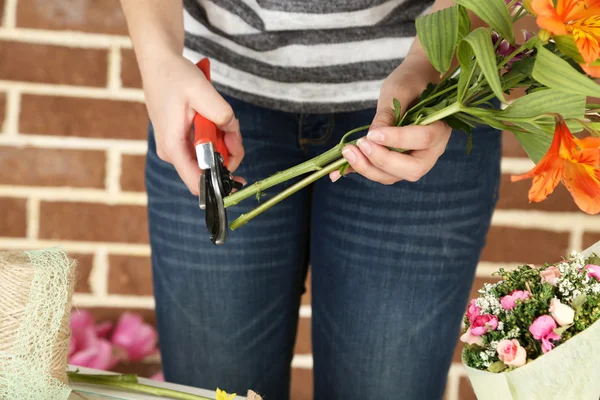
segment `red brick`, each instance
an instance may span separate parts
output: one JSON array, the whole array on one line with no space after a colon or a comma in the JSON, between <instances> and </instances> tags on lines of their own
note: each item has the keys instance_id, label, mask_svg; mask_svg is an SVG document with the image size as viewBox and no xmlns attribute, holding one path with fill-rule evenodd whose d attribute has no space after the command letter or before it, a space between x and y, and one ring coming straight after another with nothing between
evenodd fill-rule
<instances>
[{"instance_id":1,"label":"red brick","mask_svg":"<svg viewBox=\"0 0 600 400\"><path fill-rule=\"evenodd\" d=\"M63 136L71 136L124 139L146 139L147 133L148 119L145 104L136 102L70 97L23 95L21 103L20 124L20 132L28 134Z\"/></svg>"},{"instance_id":2,"label":"red brick","mask_svg":"<svg viewBox=\"0 0 600 400\"><path fill-rule=\"evenodd\" d=\"M306 305L310 305L311 303L311 274L309 269L305 282L305 291L302 296L301 299L302 304Z\"/></svg>"},{"instance_id":3,"label":"red brick","mask_svg":"<svg viewBox=\"0 0 600 400\"><path fill-rule=\"evenodd\" d=\"M126 21L118 0L30 0L19 0L17 11L17 27L57 30L71 30L87 32L128 35Z\"/></svg>"},{"instance_id":4,"label":"red brick","mask_svg":"<svg viewBox=\"0 0 600 400\"><path fill-rule=\"evenodd\" d=\"M24 81L28 82L101 87L107 84L108 50L98 49L75 48L59 46L7 41L0 41L0 54L10 54L10 57L0 57L0 79L12 81Z\"/></svg>"},{"instance_id":5,"label":"red brick","mask_svg":"<svg viewBox=\"0 0 600 400\"><path fill-rule=\"evenodd\" d=\"M583 249L586 249L600 241L600 233L585 233L583 236Z\"/></svg>"},{"instance_id":6,"label":"red brick","mask_svg":"<svg viewBox=\"0 0 600 400\"><path fill-rule=\"evenodd\" d=\"M307 369L293 368L291 375L291 400L313 400L313 369Z\"/></svg>"},{"instance_id":7,"label":"red brick","mask_svg":"<svg viewBox=\"0 0 600 400\"><path fill-rule=\"evenodd\" d=\"M141 155L122 155L122 162L120 184L122 190L124 191L145 192L145 187L144 173L145 165L145 156Z\"/></svg>"},{"instance_id":8,"label":"red brick","mask_svg":"<svg viewBox=\"0 0 600 400\"><path fill-rule=\"evenodd\" d=\"M469 379L465 377L461 377L460 379L459 388L459 399L462 400L477 400L477 398L474 392L470 383Z\"/></svg>"},{"instance_id":9,"label":"red brick","mask_svg":"<svg viewBox=\"0 0 600 400\"><path fill-rule=\"evenodd\" d=\"M550 211L578 212L579 210L569 192L562 184L558 185L552 194L544 201L537 203L534 202L530 203L528 199L528 192L531 186L532 180L526 180L515 182L511 182L510 175L503 175L501 180L500 195L497 207L501 209L522 209L527 210Z\"/></svg>"},{"instance_id":10,"label":"red brick","mask_svg":"<svg viewBox=\"0 0 600 400\"><path fill-rule=\"evenodd\" d=\"M311 318L299 318L298 325L296 341L294 352L296 354L312 354L311 337Z\"/></svg>"},{"instance_id":11,"label":"red brick","mask_svg":"<svg viewBox=\"0 0 600 400\"><path fill-rule=\"evenodd\" d=\"M41 239L105 242L140 243L148 243L146 212L146 207L126 205L110 205L80 202L41 202L40 209L40 223L39 234Z\"/></svg>"},{"instance_id":12,"label":"red brick","mask_svg":"<svg viewBox=\"0 0 600 400\"><path fill-rule=\"evenodd\" d=\"M1 92L0 93L0 134L3 130L3 126L6 112L6 97L5 93Z\"/></svg>"},{"instance_id":13,"label":"red brick","mask_svg":"<svg viewBox=\"0 0 600 400\"><path fill-rule=\"evenodd\" d=\"M510 263L515 262L538 264L542 264L545 262L554 262L558 261L569 252L569 232L556 232L533 229L526 229L495 226L491 228L487 238L487 244L484 249L481 257L482 261Z\"/></svg>"},{"instance_id":14,"label":"red brick","mask_svg":"<svg viewBox=\"0 0 600 400\"><path fill-rule=\"evenodd\" d=\"M26 199L8 198L0 198L0 237L26 237L26 217L27 219L26 203Z\"/></svg>"},{"instance_id":15,"label":"red brick","mask_svg":"<svg viewBox=\"0 0 600 400\"><path fill-rule=\"evenodd\" d=\"M27 186L57 186L103 188L105 179L105 152L99 151L56 149L50 149L30 147L19 148L15 147L0 146L0 184Z\"/></svg>"},{"instance_id":16,"label":"red brick","mask_svg":"<svg viewBox=\"0 0 600 400\"><path fill-rule=\"evenodd\" d=\"M528 158L527 154L524 150L522 146L516 137L512 132L504 131L502 139L502 151L504 157L519 157Z\"/></svg>"},{"instance_id":17,"label":"red brick","mask_svg":"<svg viewBox=\"0 0 600 400\"><path fill-rule=\"evenodd\" d=\"M77 262L76 273L76 279L75 292L80 293L91 293L91 288L89 283L89 279L93 266L94 254L83 254L69 253L69 257L73 259Z\"/></svg>"},{"instance_id":18,"label":"red brick","mask_svg":"<svg viewBox=\"0 0 600 400\"><path fill-rule=\"evenodd\" d=\"M123 87L134 88L142 88L142 80L135 55L134 51L130 49L122 49L121 52L122 61L121 66L121 78Z\"/></svg>"},{"instance_id":19,"label":"red brick","mask_svg":"<svg viewBox=\"0 0 600 400\"><path fill-rule=\"evenodd\" d=\"M109 293L114 294L149 296L153 295L152 280L152 275L150 258L142 256L123 256L111 255L109 258L109 276L108 289Z\"/></svg>"}]
</instances>

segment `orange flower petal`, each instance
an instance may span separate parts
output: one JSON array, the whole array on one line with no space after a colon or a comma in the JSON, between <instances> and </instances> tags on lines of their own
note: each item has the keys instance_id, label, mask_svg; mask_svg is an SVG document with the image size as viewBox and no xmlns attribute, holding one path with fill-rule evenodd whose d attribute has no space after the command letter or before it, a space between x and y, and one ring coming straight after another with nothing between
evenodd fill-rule
<instances>
[{"instance_id":1,"label":"orange flower petal","mask_svg":"<svg viewBox=\"0 0 600 400\"><path fill-rule=\"evenodd\" d=\"M599 156L600 154L600 137L589 137L589 136L582 139L574 139L578 147L582 149L593 149L598 152Z\"/></svg>"},{"instance_id":2,"label":"orange flower petal","mask_svg":"<svg viewBox=\"0 0 600 400\"><path fill-rule=\"evenodd\" d=\"M592 168L584 164L580 164L571 162L567 162L564 167L563 180L564 185L570 192L575 202L580 209L586 213L594 215L600 213L600 169L596 168Z\"/></svg>"},{"instance_id":3,"label":"orange flower petal","mask_svg":"<svg viewBox=\"0 0 600 400\"><path fill-rule=\"evenodd\" d=\"M582 64L580 64L580 66L584 71L586 73L591 76L595 78L600 78L600 66L590 66Z\"/></svg>"},{"instance_id":4,"label":"orange flower petal","mask_svg":"<svg viewBox=\"0 0 600 400\"><path fill-rule=\"evenodd\" d=\"M567 0L566 5L559 13L564 21L567 22L580 19L583 19L600 14L600 0L589 0L585 1L579 0ZM559 5L564 1L559 0Z\"/></svg>"},{"instance_id":5,"label":"orange flower petal","mask_svg":"<svg viewBox=\"0 0 600 400\"><path fill-rule=\"evenodd\" d=\"M546 199L549 194L551 194L559 183L563 174L564 165L565 165L564 161L557 160L554 164L553 168L550 168L541 174L534 177L532 183L532 185L528 193L529 202L540 202Z\"/></svg>"},{"instance_id":6,"label":"orange flower petal","mask_svg":"<svg viewBox=\"0 0 600 400\"><path fill-rule=\"evenodd\" d=\"M554 35L566 35L570 33L567 30L564 23L559 19L554 17L546 16L539 16L536 20L537 25L541 28L546 29Z\"/></svg>"},{"instance_id":7,"label":"orange flower petal","mask_svg":"<svg viewBox=\"0 0 600 400\"><path fill-rule=\"evenodd\" d=\"M552 0L531 0L530 6L535 16L550 16L554 15L559 16L553 6Z\"/></svg>"},{"instance_id":8,"label":"orange flower petal","mask_svg":"<svg viewBox=\"0 0 600 400\"><path fill-rule=\"evenodd\" d=\"M597 60L600 56L600 15L596 15L585 19L576 21L569 25L567 29L571 32L576 42L579 51L586 63L591 63Z\"/></svg>"}]
</instances>

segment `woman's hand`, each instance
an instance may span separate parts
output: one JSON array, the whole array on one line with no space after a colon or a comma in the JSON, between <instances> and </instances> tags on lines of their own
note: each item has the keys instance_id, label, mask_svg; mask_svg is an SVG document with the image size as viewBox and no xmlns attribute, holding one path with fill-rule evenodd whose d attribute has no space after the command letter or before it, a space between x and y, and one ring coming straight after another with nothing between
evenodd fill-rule
<instances>
[{"instance_id":1,"label":"woman's hand","mask_svg":"<svg viewBox=\"0 0 600 400\"><path fill-rule=\"evenodd\" d=\"M193 63L178 55L169 55L155 64L156 68L143 68L144 88L147 108L154 128L158 156L163 160L173 164L184 183L193 194L198 195L198 183L201 172L199 168L190 132L191 125L196 111L213 122L226 133L224 138L230 154L228 169L232 172L239 166L244 154L239 124L231 107L205 78L203 74Z\"/></svg>"},{"instance_id":2,"label":"woman's hand","mask_svg":"<svg viewBox=\"0 0 600 400\"><path fill-rule=\"evenodd\" d=\"M393 127L395 120L393 105L393 98L399 99L403 114L414 102L432 79L423 73L424 69L407 63L408 59L386 78L381 90L376 114L366 137L359 139L356 146L347 144L341 152L352 168L347 171L356 172L373 181L388 185L403 180L414 182L418 180L431 170L437 160L444 152L450 136L451 128L443 122L439 121L427 126L417 126ZM339 171L334 171L329 177L334 182L341 177ZM387 148L410 150L406 153L400 153Z\"/></svg>"}]
</instances>

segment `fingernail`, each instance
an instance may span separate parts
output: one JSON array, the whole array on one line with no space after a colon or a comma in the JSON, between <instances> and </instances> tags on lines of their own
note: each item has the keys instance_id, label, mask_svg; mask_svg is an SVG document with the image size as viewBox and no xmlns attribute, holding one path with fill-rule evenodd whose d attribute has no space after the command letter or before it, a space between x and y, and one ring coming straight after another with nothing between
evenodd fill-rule
<instances>
[{"instance_id":1,"label":"fingernail","mask_svg":"<svg viewBox=\"0 0 600 400\"><path fill-rule=\"evenodd\" d=\"M351 149L347 148L343 150L342 153L345 159L351 164L355 162L356 161L356 157L354 153Z\"/></svg>"},{"instance_id":2,"label":"fingernail","mask_svg":"<svg viewBox=\"0 0 600 400\"><path fill-rule=\"evenodd\" d=\"M384 134L379 131L372 131L367 134L367 138L375 142L383 142L384 138Z\"/></svg>"},{"instance_id":3,"label":"fingernail","mask_svg":"<svg viewBox=\"0 0 600 400\"><path fill-rule=\"evenodd\" d=\"M367 155L370 155L372 151L372 147L368 140L363 139L365 138L360 138L357 142L358 147Z\"/></svg>"},{"instance_id":4,"label":"fingernail","mask_svg":"<svg viewBox=\"0 0 600 400\"><path fill-rule=\"evenodd\" d=\"M340 174L339 170L338 170L331 173L330 178L332 182L335 182L341 178L341 174Z\"/></svg>"}]
</instances>

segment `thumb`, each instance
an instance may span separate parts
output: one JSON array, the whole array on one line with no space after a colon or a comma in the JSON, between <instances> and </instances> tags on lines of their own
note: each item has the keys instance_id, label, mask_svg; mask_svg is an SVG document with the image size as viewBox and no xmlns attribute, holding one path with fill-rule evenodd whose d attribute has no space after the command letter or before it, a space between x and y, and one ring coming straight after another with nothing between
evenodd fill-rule
<instances>
[{"instance_id":1,"label":"thumb","mask_svg":"<svg viewBox=\"0 0 600 400\"><path fill-rule=\"evenodd\" d=\"M393 101L389 103L380 101L377 108L376 113L369 129L369 131L376 128L384 127L389 126L393 126L396 119L393 106Z\"/></svg>"},{"instance_id":2,"label":"thumb","mask_svg":"<svg viewBox=\"0 0 600 400\"><path fill-rule=\"evenodd\" d=\"M225 131L234 131L239 129L232 107L217 91L214 87L204 76L199 70L197 75L198 79L190 87L191 92L188 97L190 105L193 109L204 117L216 124L219 128Z\"/></svg>"}]
</instances>

